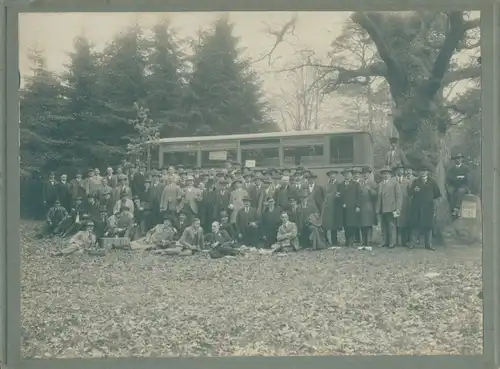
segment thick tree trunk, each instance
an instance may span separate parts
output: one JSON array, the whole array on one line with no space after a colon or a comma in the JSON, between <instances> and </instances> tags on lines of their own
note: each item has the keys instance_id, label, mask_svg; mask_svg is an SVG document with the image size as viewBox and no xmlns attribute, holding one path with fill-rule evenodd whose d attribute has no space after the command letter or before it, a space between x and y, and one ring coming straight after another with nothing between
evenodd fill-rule
<instances>
[{"instance_id":1,"label":"thick tree trunk","mask_svg":"<svg viewBox=\"0 0 500 369\"><path fill-rule=\"evenodd\" d=\"M449 152L445 140L444 133L438 129L439 125L437 121L442 118L437 114L434 116L427 114L425 119L422 119L420 114L413 116L402 116L397 113L394 119L394 125L399 131L401 147L405 152L410 164L417 167L425 163L431 164L434 169L432 175L437 182L441 193L441 198L436 201L436 222L435 233L439 240L443 230L451 223L452 219L447 194L445 188L446 170L449 160ZM412 127L417 127L417 129L403 129L408 126L409 121Z\"/></svg>"}]
</instances>

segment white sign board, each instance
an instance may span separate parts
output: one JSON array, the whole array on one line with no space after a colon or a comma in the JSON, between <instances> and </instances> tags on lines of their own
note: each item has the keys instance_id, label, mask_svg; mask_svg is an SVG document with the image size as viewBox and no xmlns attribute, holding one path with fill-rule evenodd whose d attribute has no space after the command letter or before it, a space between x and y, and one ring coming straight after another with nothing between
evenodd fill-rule
<instances>
[{"instance_id":1,"label":"white sign board","mask_svg":"<svg viewBox=\"0 0 500 369\"><path fill-rule=\"evenodd\" d=\"M222 161L227 160L227 151L212 151L214 152L209 152L209 160L217 160Z\"/></svg>"},{"instance_id":2,"label":"white sign board","mask_svg":"<svg viewBox=\"0 0 500 369\"><path fill-rule=\"evenodd\" d=\"M464 201L462 202L461 211L461 217L465 219L476 219L477 215L477 204L474 202Z\"/></svg>"},{"instance_id":3,"label":"white sign board","mask_svg":"<svg viewBox=\"0 0 500 369\"><path fill-rule=\"evenodd\" d=\"M246 160L245 163L245 167L249 168L253 168L257 165L256 164L255 160Z\"/></svg>"}]
</instances>

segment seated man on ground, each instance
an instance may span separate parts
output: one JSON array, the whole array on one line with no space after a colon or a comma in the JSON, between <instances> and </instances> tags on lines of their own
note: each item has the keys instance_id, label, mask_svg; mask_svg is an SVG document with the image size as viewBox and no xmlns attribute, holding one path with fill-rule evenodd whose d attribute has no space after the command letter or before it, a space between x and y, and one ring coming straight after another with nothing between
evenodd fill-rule
<instances>
[{"instance_id":1,"label":"seated man on ground","mask_svg":"<svg viewBox=\"0 0 500 369\"><path fill-rule=\"evenodd\" d=\"M44 234L49 236L60 235L62 231L61 227L69 216L67 211L61 204L59 200L56 200L54 204L48 211L46 221L46 229Z\"/></svg>"},{"instance_id":2,"label":"seated man on ground","mask_svg":"<svg viewBox=\"0 0 500 369\"><path fill-rule=\"evenodd\" d=\"M204 235L200 220L199 218L193 218L192 225L186 228L174 247L163 250L163 254L169 255L188 256L200 251L204 248Z\"/></svg>"},{"instance_id":3,"label":"seated man on ground","mask_svg":"<svg viewBox=\"0 0 500 369\"><path fill-rule=\"evenodd\" d=\"M131 249L134 250L145 250L145 251L157 248L164 249L175 245L175 236L177 232L175 228L173 227L172 222L168 216L164 216L164 222L155 226L155 227L147 232L146 236L135 241L131 242Z\"/></svg>"},{"instance_id":4,"label":"seated man on ground","mask_svg":"<svg viewBox=\"0 0 500 369\"><path fill-rule=\"evenodd\" d=\"M82 253L90 251L97 247L97 238L94 232L94 223L90 220L85 223L85 230L81 230L71 238L67 247L58 252L53 253L52 256L56 257L61 256L69 255L75 253Z\"/></svg>"},{"instance_id":5,"label":"seated man on ground","mask_svg":"<svg viewBox=\"0 0 500 369\"><path fill-rule=\"evenodd\" d=\"M209 254L212 259L221 258L227 256L236 256L240 254L238 250L233 247L233 243L228 233L224 230L220 228L220 222L212 222L212 232L207 235L205 239L205 242L210 248Z\"/></svg>"},{"instance_id":6,"label":"seated man on ground","mask_svg":"<svg viewBox=\"0 0 500 369\"><path fill-rule=\"evenodd\" d=\"M286 211L282 211L281 216L282 223L278 229L277 236L277 242L271 246L272 250L276 253L281 252L285 252L298 251L299 247L297 227L295 223L289 221L288 213Z\"/></svg>"},{"instance_id":7,"label":"seated man on ground","mask_svg":"<svg viewBox=\"0 0 500 369\"><path fill-rule=\"evenodd\" d=\"M114 216L115 219L110 221L108 224L110 225L109 232L109 236L120 237L129 237L130 239L130 234L133 228L134 220L132 214L127 206L123 206L120 213Z\"/></svg>"},{"instance_id":8,"label":"seated man on ground","mask_svg":"<svg viewBox=\"0 0 500 369\"><path fill-rule=\"evenodd\" d=\"M75 203L68 216L61 227L64 233L63 234L64 237L70 235L79 231L83 229L85 225L84 215L86 212L84 208L83 199L82 197L78 197L75 199Z\"/></svg>"}]
</instances>

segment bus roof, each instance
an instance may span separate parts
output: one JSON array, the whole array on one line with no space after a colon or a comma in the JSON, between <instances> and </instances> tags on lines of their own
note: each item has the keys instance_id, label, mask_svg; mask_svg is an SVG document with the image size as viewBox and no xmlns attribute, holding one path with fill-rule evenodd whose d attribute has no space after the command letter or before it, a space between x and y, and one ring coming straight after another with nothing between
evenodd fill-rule
<instances>
[{"instance_id":1,"label":"bus roof","mask_svg":"<svg viewBox=\"0 0 500 369\"><path fill-rule=\"evenodd\" d=\"M284 131L263 133L240 134L228 135L201 136L189 137L184 137L162 138L155 142L159 143L179 143L196 141L197 142L215 141L236 140L254 139L291 137L302 136L327 135L336 134L366 133L367 131L351 129L339 128L340 129L320 130L288 131ZM147 142L152 144L152 141Z\"/></svg>"}]
</instances>

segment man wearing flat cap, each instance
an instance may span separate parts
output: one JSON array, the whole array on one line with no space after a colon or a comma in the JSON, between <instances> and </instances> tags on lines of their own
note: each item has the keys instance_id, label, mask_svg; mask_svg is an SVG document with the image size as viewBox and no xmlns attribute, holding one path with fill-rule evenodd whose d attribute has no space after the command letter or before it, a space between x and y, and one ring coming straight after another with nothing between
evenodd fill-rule
<instances>
[{"instance_id":1,"label":"man wearing flat cap","mask_svg":"<svg viewBox=\"0 0 500 369\"><path fill-rule=\"evenodd\" d=\"M464 196L469 193L470 181L470 172L464 163L464 157L462 153L456 153L450 158L454 161L454 165L448 170L446 177L446 189L450 204L452 216L456 218L459 216L461 206Z\"/></svg>"},{"instance_id":2,"label":"man wearing flat cap","mask_svg":"<svg viewBox=\"0 0 500 369\"><path fill-rule=\"evenodd\" d=\"M391 137L389 140L390 144L390 148L386 155L385 161L385 165L391 168L393 168L398 165L402 165L404 166L408 164L408 162L405 154L398 144L398 137Z\"/></svg>"},{"instance_id":3,"label":"man wearing flat cap","mask_svg":"<svg viewBox=\"0 0 500 369\"><path fill-rule=\"evenodd\" d=\"M193 218L198 218L198 205L202 199L202 193L200 189L194 187L194 177L190 175L186 177L186 187L182 189L181 197L178 209L183 209L187 216L189 221L191 222Z\"/></svg>"},{"instance_id":4,"label":"man wearing flat cap","mask_svg":"<svg viewBox=\"0 0 500 369\"><path fill-rule=\"evenodd\" d=\"M317 183L317 177L314 173L310 173L307 178L308 182L306 189L308 193L310 198L318 210L322 209L325 197L325 190L322 186Z\"/></svg>"}]
</instances>

